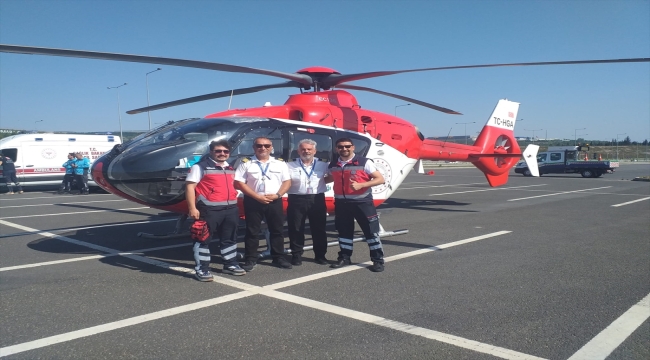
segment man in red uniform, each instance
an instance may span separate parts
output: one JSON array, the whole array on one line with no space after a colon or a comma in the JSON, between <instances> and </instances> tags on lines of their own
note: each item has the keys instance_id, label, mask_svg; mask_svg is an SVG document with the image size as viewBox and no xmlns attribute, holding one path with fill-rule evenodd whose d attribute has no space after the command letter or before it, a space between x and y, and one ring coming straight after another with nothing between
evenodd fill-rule
<instances>
[{"instance_id":1,"label":"man in red uniform","mask_svg":"<svg viewBox=\"0 0 650 360\"><path fill-rule=\"evenodd\" d=\"M237 206L237 192L234 187L234 177L235 171L227 162L231 148L230 144L225 140L211 141L209 156L193 165L186 179L186 197L190 216L196 220L205 220L209 229L209 237L204 241L194 241L193 251L196 264L195 269L195 277L201 281L213 281L213 277L210 271L210 262L211 258L209 244L213 234L217 234L220 240L220 250L223 261L223 273L235 275L245 275L245 271L239 266L236 258L237 252L237 230L239 218Z\"/></svg>"},{"instance_id":2,"label":"man in red uniform","mask_svg":"<svg viewBox=\"0 0 650 360\"><path fill-rule=\"evenodd\" d=\"M330 267L339 268L351 264L350 259L353 249L354 220L356 220L363 232L370 250L370 257L373 263L369 269L374 272L380 272L384 270L383 250L379 235L379 220L373 200L371 187L385 182L384 178L378 170L371 159L354 154L355 146L350 138L340 138L336 143L339 158L332 160L329 166L330 174L334 182L335 206L335 225L339 235L339 245L340 249L338 260Z\"/></svg>"}]
</instances>

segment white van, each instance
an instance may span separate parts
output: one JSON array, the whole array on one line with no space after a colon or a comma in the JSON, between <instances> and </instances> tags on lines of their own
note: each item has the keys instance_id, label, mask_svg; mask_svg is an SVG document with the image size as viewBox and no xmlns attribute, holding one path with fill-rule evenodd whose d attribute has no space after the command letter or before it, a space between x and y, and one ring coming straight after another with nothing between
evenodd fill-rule
<instances>
[{"instance_id":1,"label":"white van","mask_svg":"<svg viewBox=\"0 0 650 360\"><path fill-rule=\"evenodd\" d=\"M0 139L0 149L4 156L11 158L15 164L17 178L22 186L31 185L60 184L65 173L65 169L61 165L66 162L68 153L79 152L89 159L91 164L104 153L109 151L117 144L121 144L120 136L106 135L62 134L50 134L36 133L34 134L20 134ZM91 180L88 185L96 185ZM4 178L0 182L4 183Z\"/></svg>"}]
</instances>

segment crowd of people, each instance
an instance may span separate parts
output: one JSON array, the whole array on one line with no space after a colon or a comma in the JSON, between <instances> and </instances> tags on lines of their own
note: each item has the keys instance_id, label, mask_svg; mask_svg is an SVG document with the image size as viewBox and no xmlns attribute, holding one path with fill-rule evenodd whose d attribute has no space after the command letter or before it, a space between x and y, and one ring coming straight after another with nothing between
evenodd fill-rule
<instances>
[{"instance_id":1,"label":"crowd of people","mask_svg":"<svg viewBox=\"0 0 650 360\"><path fill-rule=\"evenodd\" d=\"M336 268L350 265L353 246L354 220L359 224L370 250L370 257L373 263L369 268L373 272L384 271L383 249L379 236L379 220L373 201L371 186L384 184L384 179L372 160L355 154L352 139L343 138L336 140L336 148L339 156L328 163L315 158L317 143L309 138L298 142L299 157L288 163L272 156L273 150L272 141L264 136L253 140L254 157L247 158L235 169L227 162L232 146L225 140L215 141L209 144L209 156L192 166L186 180L186 197L190 217L195 220L192 227L193 251L195 262L195 277L201 281L214 281L210 266L211 258L209 244L214 234L220 239L220 251L223 262L223 273L241 276L255 269L258 259L259 236L262 220L266 222L270 236L270 252L273 264L283 270L302 265L305 237L305 221L309 219L313 245L315 263ZM338 233L339 251L336 261L331 262L326 258L327 248L326 219L327 214L325 198L327 183L333 183L335 202L335 223ZM237 229L239 218L237 203L237 189L243 193L246 230L244 242L245 252L243 265L237 262ZM283 228L284 218L282 197L288 194L287 221L291 253L291 261L285 258Z\"/></svg>"}]
</instances>

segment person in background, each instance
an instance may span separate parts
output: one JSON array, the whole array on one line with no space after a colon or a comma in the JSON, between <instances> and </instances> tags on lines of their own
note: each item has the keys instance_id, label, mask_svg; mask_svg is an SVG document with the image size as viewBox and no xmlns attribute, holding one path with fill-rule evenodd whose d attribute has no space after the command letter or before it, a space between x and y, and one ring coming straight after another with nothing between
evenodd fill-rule
<instances>
[{"instance_id":1,"label":"person in background","mask_svg":"<svg viewBox=\"0 0 650 360\"><path fill-rule=\"evenodd\" d=\"M298 144L298 153L300 157L288 163L291 180L291 186L288 191L287 224L292 256L292 264L297 266L301 265L305 238L305 222L308 217L316 264L323 265L329 264L325 256L327 249L326 219L327 213L325 199L326 183L330 181L326 176L328 172L328 163L315 158L317 143L310 139L303 139Z\"/></svg>"},{"instance_id":2,"label":"person in background","mask_svg":"<svg viewBox=\"0 0 650 360\"><path fill-rule=\"evenodd\" d=\"M62 166L65 168L65 174L63 180L57 193L60 194L66 193L70 193L72 181L74 180L74 169L72 165L76 161L74 152L67 155L68 159Z\"/></svg>"},{"instance_id":3,"label":"person in background","mask_svg":"<svg viewBox=\"0 0 650 360\"><path fill-rule=\"evenodd\" d=\"M380 272L384 270L383 249L379 236L379 220L373 200L371 187L385 182L383 175L379 172L371 159L354 154L355 146L350 138L341 138L336 141L336 147L339 155L338 159L333 159L329 166L330 174L334 180L335 210L335 225L339 235L339 245L340 249L338 259L331 267L338 268L351 264L351 257L353 249L354 220L356 220L364 234L370 250L370 258L374 264L368 268L374 272Z\"/></svg>"},{"instance_id":4,"label":"person in background","mask_svg":"<svg viewBox=\"0 0 650 360\"><path fill-rule=\"evenodd\" d=\"M190 217L196 220L203 220L207 224L209 236L203 241L195 240L193 250L195 261L195 277L200 281L208 282L214 280L210 270L210 262L211 258L209 246L213 234L217 234L220 240L220 252L224 263L222 273L238 276L245 275L246 271L241 268L237 261L237 230L239 219L239 214L237 206L237 192L234 187L234 177L235 171L227 162L231 149L230 145L226 140L212 141L209 146L210 155L192 166L186 178L186 198Z\"/></svg>"},{"instance_id":5,"label":"person in background","mask_svg":"<svg viewBox=\"0 0 650 360\"><path fill-rule=\"evenodd\" d=\"M75 154L76 158L74 164L72 165L74 169L74 174L77 185L80 189L80 194L87 195L89 194L89 190L87 182L88 181L87 177L90 166L90 162L88 158L83 157L82 153L79 152Z\"/></svg>"},{"instance_id":6,"label":"person in background","mask_svg":"<svg viewBox=\"0 0 650 360\"><path fill-rule=\"evenodd\" d=\"M235 188L244 192L244 208L246 220L245 251L245 262L242 268L247 271L251 271L255 268L258 258L259 236L262 219L265 218L270 234L270 249L273 264L284 269L291 269L293 265L284 258L284 245L283 226L284 220L282 196L287 192L291 184L288 168L285 162L270 156L273 152L273 146L271 140L265 137L257 137L253 142L255 157L251 159L244 159L237 169L235 176Z\"/></svg>"},{"instance_id":7,"label":"person in background","mask_svg":"<svg viewBox=\"0 0 650 360\"><path fill-rule=\"evenodd\" d=\"M4 180L9 190L7 194L15 194L13 186L9 186L12 182L17 188L17 192L22 195L23 191L22 188L16 177L16 171L14 162L11 158L6 156L0 151L0 167L2 168Z\"/></svg>"}]
</instances>

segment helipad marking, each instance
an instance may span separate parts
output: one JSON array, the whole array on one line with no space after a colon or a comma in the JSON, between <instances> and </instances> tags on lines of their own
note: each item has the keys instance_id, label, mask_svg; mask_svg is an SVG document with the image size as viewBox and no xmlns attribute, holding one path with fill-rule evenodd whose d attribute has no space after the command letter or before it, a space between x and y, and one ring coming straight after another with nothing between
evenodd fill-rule
<instances>
[{"instance_id":1,"label":"helipad marking","mask_svg":"<svg viewBox=\"0 0 650 360\"><path fill-rule=\"evenodd\" d=\"M61 213L51 214L28 215L21 216L5 217L0 218L1 219L5 219L28 218L34 217L55 216L65 215L84 214L92 213L107 212L117 212L130 210L149 209L151 208L147 206L146 207L126 208L122 209L102 210L93 210L78 212Z\"/></svg>"},{"instance_id":2,"label":"helipad marking","mask_svg":"<svg viewBox=\"0 0 650 360\"><path fill-rule=\"evenodd\" d=\"M614 205L610 205L613 207L618 207L627 205L638 202L648 200L650 199L650 197L645 197L647 198L643 198L627 202Z\"/></svg>"},{"instance_id":3,"label":"helipad marking","mask_svg":"<svg viewBox=\"0 0 650 360\"><path fill-rule=\"evenodd\" d=\"M613 186L605 186L607 187L602 187L586 189L572 191L568 191L556 193L541 195L528 197L512 199L506 200L509 201L515 201L524 200L543 197L553 196L565 194L582 192L601 189L610 188Z\"/></svg>"},{"instance_id":4,"label":"helipad marking","mask_svg":"<svg viewBox=\"0 0 650 360\"><path fill-rule=\"evenodd\" d=\"M639 302L633 306L585 345L577 352L568 359L570 360L592 360L605 359L648 318L650 317L650 293Z\"/></svg>"}]
</instances>

